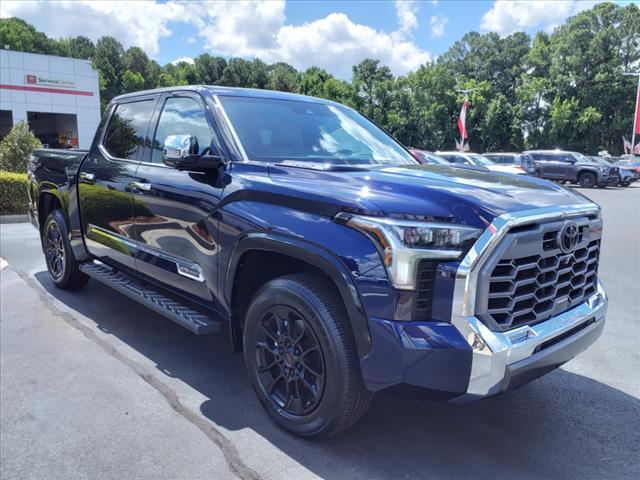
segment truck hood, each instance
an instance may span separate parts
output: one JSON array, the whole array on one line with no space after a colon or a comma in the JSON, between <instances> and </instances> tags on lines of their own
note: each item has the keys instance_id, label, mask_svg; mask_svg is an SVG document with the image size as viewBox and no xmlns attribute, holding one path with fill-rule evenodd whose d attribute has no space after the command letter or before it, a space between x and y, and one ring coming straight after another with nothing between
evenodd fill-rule
<instances>
[{"instance_id":1,"label":"truck hood","mask_svg":"<svg viewBox=\"0 0 640 480\"><path fill-rule=\"evenodd\" d=\"M410 165L378 166L349 171L323 171L277 165L269 168L271 188L287 196L331 204L339 209L377 215L396 215L443 220L484 228L496 217L505 213L552 206L590 203L587 198L574 191L544 180L524 176L455 168L435 165Z\"/></svg>"}]
</instances>

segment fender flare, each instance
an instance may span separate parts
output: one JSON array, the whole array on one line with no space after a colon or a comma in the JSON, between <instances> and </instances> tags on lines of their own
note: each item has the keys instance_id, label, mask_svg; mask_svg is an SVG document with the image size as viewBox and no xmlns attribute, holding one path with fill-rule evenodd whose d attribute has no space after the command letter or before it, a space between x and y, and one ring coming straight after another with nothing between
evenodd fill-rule
<instances>
[{"instance_id":1,"label":"fender flare","mask_svg":"<svg viewBox=\"0 0 640 480\"><path fill-rule=\"evenodd\" d=\"M363 358L371 350L371 337L368 322L352 274L338 257L328 250L322 247L300 239L272 233L257 232L248 234L238 241L231 255L231 259L228 266L224 289L224 296L230 306L235 278L239 263L244 254L253 250L259 250L272 252L295 258L313 266L324 272L332 280L338 291L345 306L353 333L359 358Z\"/></svg>"},{"instance_id":2,"label":"fender flare","mask_svg":"<svg viewBox=\"0 0 640 480\"><path fill-rule=\"evenodd\" d=\"M38 188L37 199L35 199L35 217L37 220L39 233L42 235L42 230L46 221L47 217L40 218L44 199L48 196L53 197L61 207L61 211L65 220L68 229L71 230L70 222L63 196L59 189L48 186L41 186Z\"/></svg>"}]
</instances>

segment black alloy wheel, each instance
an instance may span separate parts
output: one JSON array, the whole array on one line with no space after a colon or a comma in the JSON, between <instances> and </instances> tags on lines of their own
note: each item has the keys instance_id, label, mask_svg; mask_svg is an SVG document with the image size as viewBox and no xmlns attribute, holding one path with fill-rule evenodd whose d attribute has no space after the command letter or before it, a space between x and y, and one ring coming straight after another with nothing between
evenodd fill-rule
<instances>
[{"instance_id":1,"label":"black alloy wheel","mask_svg":"<svg viewBox=\"0 0 640 480\"><path fill-rule=\"evenodd\" d=\"M581 174L578 180L581 187L586 188L593 188L596 184L596 178L594 174L592 173L587 173L589 172Z\"/></svg>"},{"instance_id":2,"label":"black alloy wheel","mask_svg":"<svg viewBox=\"0 0 640 480\"><path fill-rule=\"evenodd\" d=\"M42 247L45 254L46 265L52 281L56 287L66 289L74 289L83 287L88 281L89 277L80 270L80 265L74 256L71 246L69 232L64 215L60 210L54 210L47 218L43 228L42 237Z\"/></svg>"},{"instance_id":3,"label":"black alloy wheel","mask_svg":"<svg viewBox=\"0 0 640 480\"><path fill-rule=\"evenodd\" d=\"M57 222L50 222L47 226L44 242L46 260L49 271L54 280L58 280L64 275L65 269L65 251L62 236L59 228Z\"/></svg>"},{"instance_id":4,"label":"black alloy wheel","mask_svg":"<svg viewBox=\"0 0 640 480\"><path fill-rule=\"evenodd\" d=\"M260 321L261 334L255 342L256 366L262 388L274 403L291 415L306 415L315 409L321 400L325 383L325 372L324 361L318 340L303 315L287 305L277 305L268 309Z\"/></svg>"},{"instance_id":5,"label":"black alloy wheel","mask_svg":"<svg viewBox=\"0 0 640 480\"><path fill-rule=\"evenodd\" d=\"M254 391L264 409L279 426L297 435L307 438L326 437L345 429L362 417L370 405L372 394L364 385L351 325L342 299L330 280L311 273L297 273L276 278L263 285L250 301L243 323L243 341L245 365Z\"/></svg>"}]
</instances>

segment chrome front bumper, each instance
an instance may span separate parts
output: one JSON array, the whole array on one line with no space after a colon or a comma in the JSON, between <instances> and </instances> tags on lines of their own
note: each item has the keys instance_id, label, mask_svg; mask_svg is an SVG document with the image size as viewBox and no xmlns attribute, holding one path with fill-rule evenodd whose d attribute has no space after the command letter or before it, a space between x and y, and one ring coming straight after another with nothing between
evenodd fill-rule
<instances>
[{"instance_id":1,"label":"chrome front bumper","mask_svg":"<svg viewBox=\"0 0 640 480\"><path fill-rule=\"evenodd\" d=\"M469 383L466 394L453 401L462 402L496 394L523 382L513 381L513 377L519 375L531 377L533 372L544 372L544 368L550 369L566 361L596 340L602 330L607 306L607 297L599 281L596 292L583 303L572 309L533 326L527 325L504 332L492 331L474 315L477 285L477 273L484 262L510 229L515 226L588 214L599 213L599 207L593 203L535 210L503 215L495 219L462 261L456 275L452 313L452 323L466 340L472 350L472 363ZM568 335L572 330L576 330L575 335Z\"/></svg>"}]
</instances>

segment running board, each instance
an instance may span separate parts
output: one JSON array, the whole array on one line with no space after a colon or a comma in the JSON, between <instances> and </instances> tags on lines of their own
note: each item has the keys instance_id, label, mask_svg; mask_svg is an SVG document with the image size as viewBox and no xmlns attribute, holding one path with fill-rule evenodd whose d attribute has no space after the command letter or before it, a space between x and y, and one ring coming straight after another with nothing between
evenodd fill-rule
<instances>
[{"instance_id":1,"label":"running board","mask_svg":"<svg viewBox=\"0 0 640 480\"><path fill-rule=\"evenodd\" d=\"M221 322L213 319L162 294L140 281L123 272L109 267L102 263L88 262L80 265L80 270L89 276L153 310L198 335L220 332Z\"/></svg>"}]
</instances>

